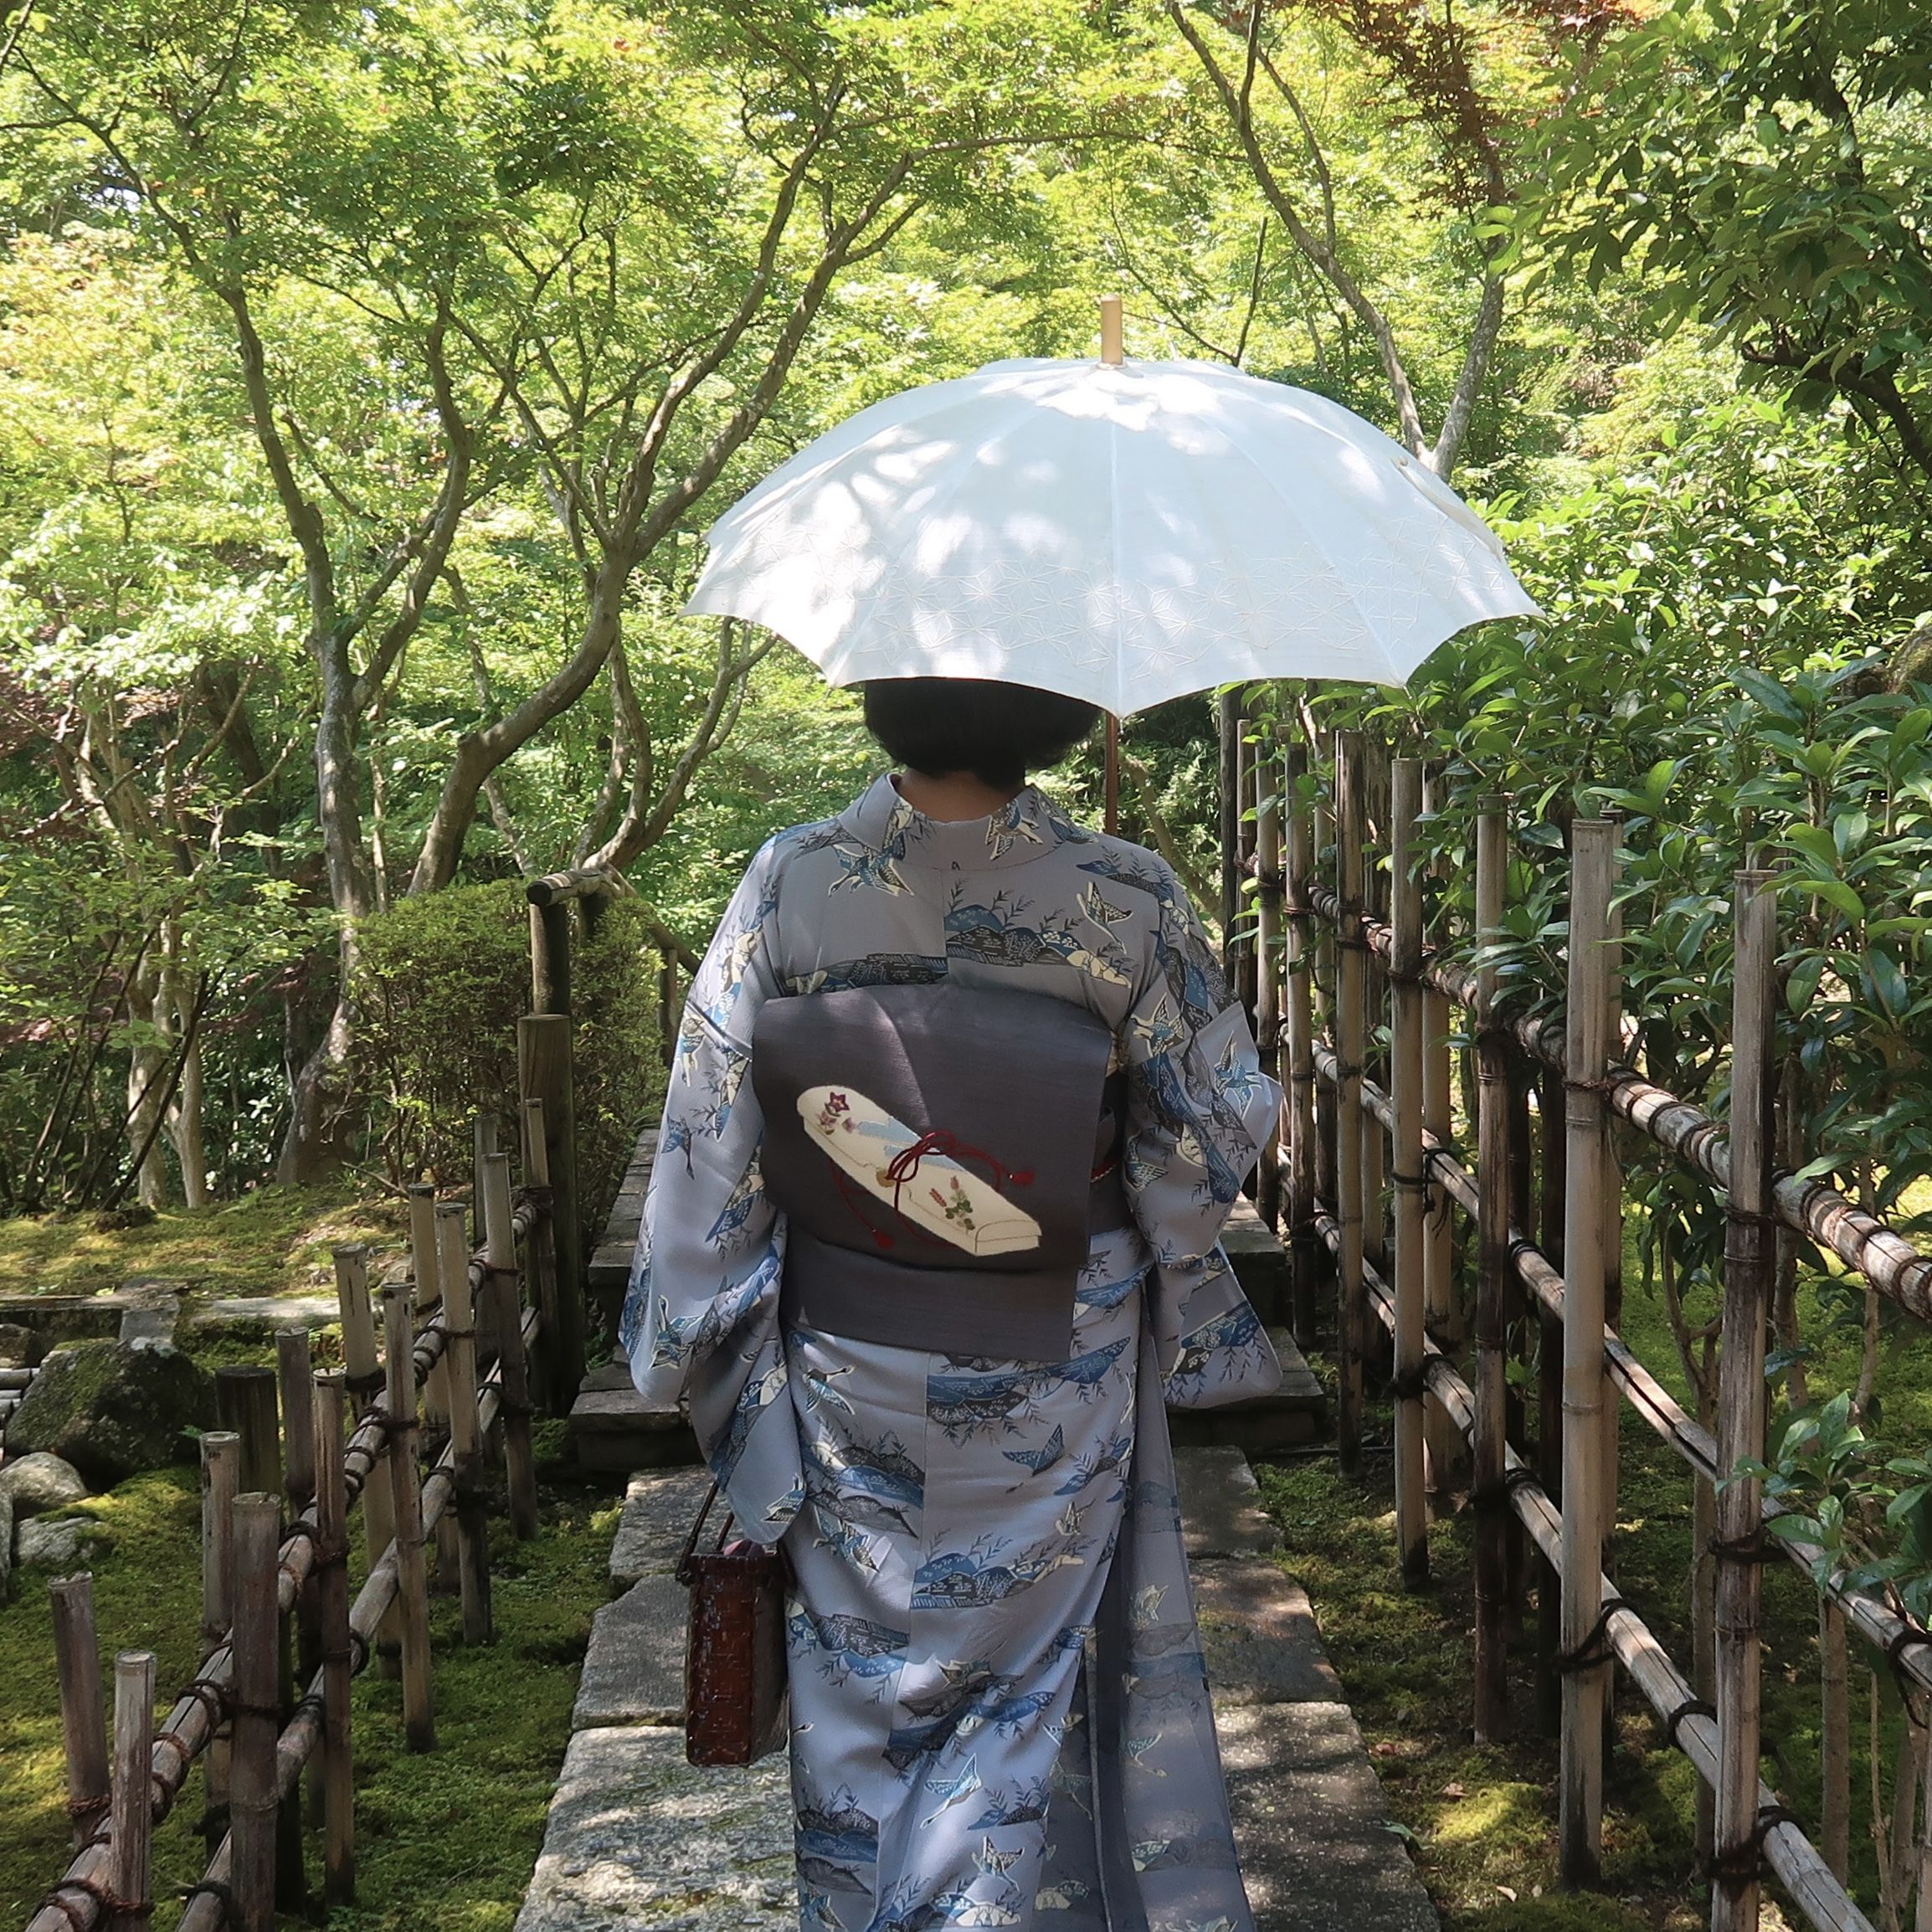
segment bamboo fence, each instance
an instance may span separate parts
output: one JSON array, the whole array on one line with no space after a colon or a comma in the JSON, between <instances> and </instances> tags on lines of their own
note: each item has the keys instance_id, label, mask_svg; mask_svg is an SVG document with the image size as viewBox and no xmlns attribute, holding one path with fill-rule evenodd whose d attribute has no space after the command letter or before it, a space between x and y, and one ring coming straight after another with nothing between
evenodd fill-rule
<instances>
[{"instance_id":1,"label":"bamboo fence","mask_svg":"<svg viewBox=\"0 0 1932 1932\"><path fill-rule=\"evenodd\" d=\"M383 1283L386 1348L380 1353L362 1248L336 1251L345 1369L314 1373L303 1330L277 1336L277 1373L234 1381L236 1429L203 1435L202 1667L155 1726L152 1656L129 1652L115 1659L111 1754L90 1575L52 1583L74 1858L27 1921L27 1932L90 1932L147 1923L152 1832L175 1809L196 1764L203 1765L212 1841L205 1875L186 1895L182 1932L270 1932L277 1910L301 1906L304 1888L301 1797L306 1773L323 1839L323 1894L329 1904L352 1902L356 1885L350 1683L393 1633L411 1748L434 1747L426 1556L445 1520L453 1526L451 1582L461 1593L465 1642L491 1642L486 1446L500 1436L511 1524L519 1539L536 1534L537 1511L529 1421L532 1349L548 1339L542 1303L557 1292L542 1097L524 1102L525 1190L512 1196L506 1158L480 1135L475 1239L463 1205L432 1202L415 1268ZM448 1439L419 1454L426 1415L421 1396L439 1378ZM360 1502L367 1574L351 1601L348 1571L352 1512ZM302 1693L287 1665L294 1636ZM249 1486L265 1470L276 1473L272 1488Z\"/></svg>"},{"instance_id":2,"label":"bamboo fence","mask_svg":"<svg viewBox=\"0 0 1932 1932\"><path fill-rule=\"evenodd\" d=\"M1473 930L1457 936L1472 965L1423 943L1429 881L1414 859L1415 825L1426 791L1419 764L1395 758L1380 787L1374 748L1347 731L1325 748L1250 727L1246 768L1262 768L1231 871L1251 879L1281 954L1250 942L1269 991L1255 998L1263 1052L1280 1056L1282 1115L1256 1194L1281 1205L1297 1330L1311 1338L1321 1297L1318 1256L1332 1258L1339 1457L1359 1466L1367 1339L1378 1323L1392 1342L1396 1544L1405 1582L1426 1588L1430 1488L1445 1488L1462 1455L1475 1515L1473 1734L1498 1739L1511 1723L1506 1631L1523 1599L1525 1553L1545 1580L1543 1693L1560 1714L1559 1855L1565 1882L1587 1885L1599 1873L1606 1700L1620 1666L1707 1785L1713 1932L1755 1927L1765 1867L1820 1932L1868 1926L1842 1878L1760 1778L1759 1593L1764 1563L1786 1558L1811 1575L1816 1548L1767 1534L1761 1486L1733 1472L1765 1453L1765 1340L1778 1239L1811 1241L1906 1312L1932 1320L1932 1260L1825 1183L1775 1169L1771 1028L1777 945L1773 876L1738 874L1730 1115L1722 1122L1622 1063L1636 1037L1619 1012L1615 820L1571 826L1567 992L1560 1019L1512 1015L1499 999L1493 946L1504 929L1510 831L1506 799L1481 800L1476 828ZM1618 1335L1622 1197L1611 1128L1621 1121L1724 1195L1727 1220L1718 1428L1714 1436L1657 1382ZM1622 1401L1678 1453L1715 1505L1716 1642L1693 1687L1613 1584L1618 1404ZM1879 1651L1908 1693L1932 1692L1932 1632L1839 1573L1819 1585L1829 1610ZM1542 1326L1538 1454L1527 1457L1507 1375L1511 1337ZM1473 1166L1451 1144L1451 1010L1463 1011L1474 1060ZM1471 1333L1458 1332L1446 1212L1452 1205L1473 1225L1475 1261ZM1380 828L1390 916L1373 908L1369 844ZM1387 1081L1364 1065L1378 1028L1388 1028ZM1380 1253L1384 1163L1392 1207L1392 1250ZM1533 1145L1526 1091L1536 1083L1539 1145Z\"/></svg>"}]
</instances>

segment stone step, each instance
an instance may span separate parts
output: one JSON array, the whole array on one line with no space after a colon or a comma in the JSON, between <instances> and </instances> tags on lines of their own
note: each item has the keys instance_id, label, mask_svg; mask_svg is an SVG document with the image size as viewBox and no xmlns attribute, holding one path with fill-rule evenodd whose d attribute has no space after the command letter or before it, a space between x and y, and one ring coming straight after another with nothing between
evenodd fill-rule
<instances>
[{"instance_id":1,"label":"stone step","mask_svg":"<svg viewBox=\"0 0 1932 1932\"><path fill-rule=\"evenodd\" d=\"M664 1715L681 1700L684 1595L670 1573L706 1485L701 1472L650 1470L631 1480L612 1558L613 1584L625 1593L596 1614L568 1750L538 1865L515 1932L614 1932L637 1924L676 1932L790 1932L796 1924L789 1785L782 1755L744 1770L693 1769L684 1763L682 1733ZM1241 1452L1225 1445L1176 1452L1184 1520L1243 1873L1261 1932L1436 1932L1437 1919L1401 1841L1388 1827L1379 1786L1303 1591L1272 1558L1277 1539Z\"/></svg>"}]
</instances>

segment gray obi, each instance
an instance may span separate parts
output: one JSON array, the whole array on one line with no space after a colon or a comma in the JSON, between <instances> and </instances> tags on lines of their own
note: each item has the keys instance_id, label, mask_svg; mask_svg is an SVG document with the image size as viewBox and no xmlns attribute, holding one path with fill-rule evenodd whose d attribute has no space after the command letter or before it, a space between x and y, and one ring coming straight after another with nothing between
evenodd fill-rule
<instances>
[{"instance_id":1,"label":"gray obi","mask_svg":"<svg viewBox=\"0 0 1932 1932\"><path fill-rule=\"evenodd\" d=\"M1075 1287L1093 1236L1130 1221L1117 1156L1123 1124L1124 1080L1107 1076L1112 1030L1087 1010L1029 991L974 989L943 983L857 989L773 999L761 1009L752 1042L751 1077L763 1116L763 1180L789 1221L782 1306L787 1318L831 1334L899 1347L1046 1363L1070 1355Z\"/></svg>"}]
</instances>

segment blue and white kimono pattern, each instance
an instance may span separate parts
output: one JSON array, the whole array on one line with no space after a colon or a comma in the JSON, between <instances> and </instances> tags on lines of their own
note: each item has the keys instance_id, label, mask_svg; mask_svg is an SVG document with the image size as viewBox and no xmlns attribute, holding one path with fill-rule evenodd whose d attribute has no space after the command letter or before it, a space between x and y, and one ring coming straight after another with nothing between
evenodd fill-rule
<instances>
[{"instance_id":1,"label":"blue and white kimono pattern","mask_svg":"<svg viewBox=\"0 0 1932 1932\"><path fill-rule=\"evenodd\" d=\"M1168 865L1142 848L1077 827L1030 786L989 820L940 824L916 813L884 778L838 818L780 833L755 856L695 979L683 1023L621 1336L640 1390L664 1403L681 1396L740 1526L761 1541L784 1539L799 1580L788 1622L798 1864L804 1932L918 1932L948 1926L1097 1932L1252 1932L1236 1857L1184 1557L1164 1403L1205 1406L1271 1391L1280 1367L1218 1244L1222 1225L1279 1104L1199 924ZM757 1011L771 997L944 979L1059 996L1107 1020L1129 1079L1125 1179L1136 1226L1097 1236L1079 1281L1071 1359L1049 1365L884 1348L784 1324L778 1312L786 1229L760 1180L761 1118L747 1069Z\"/></svg>"}]
</instances>

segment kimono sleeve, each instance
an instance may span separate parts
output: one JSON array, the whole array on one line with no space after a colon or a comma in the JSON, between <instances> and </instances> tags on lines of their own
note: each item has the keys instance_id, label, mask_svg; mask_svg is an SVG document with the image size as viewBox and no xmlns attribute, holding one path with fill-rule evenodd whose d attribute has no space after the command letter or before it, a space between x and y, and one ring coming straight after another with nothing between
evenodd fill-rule
<instances>
[{"instance_id":1,"label":"kimono sleeve","mask_svg":"<svg viewBox=\"0 0 1932 1932\"><path fill-rule=\"evenodd\" d=\"M1163 867L1159 916L1141 983L1123 1031L1131 1091L1125 1179L1135 1218L1153 1255L1152 1309L1157 1354L1174 1406L1205 1406L1267 1393L1279 1383L1279 1364L1220 1246L1221 1230L1279 1112L1280 1088L1262 1071L1247 1020L1179 882Z\"/></svg>"},{"instance_id":2,"label":"kimono sleeve","mask_svg":"<svg viewBox=\"0 0 1932 1932\"><path fill-rule=\"evenodd\" d=\"M785 1225L765 1191L761 1172L763 1121L748 1072L757 1013L780 989L775 940L782 840L760 851L738 887L693 980L680 1030L619 1336L638 1389L660 1407L685 1400L703 1452L747 1533L765 1540L782 1533L789 1494L799 1488L778 1312Z\"/></svg>"}]
</instances>

